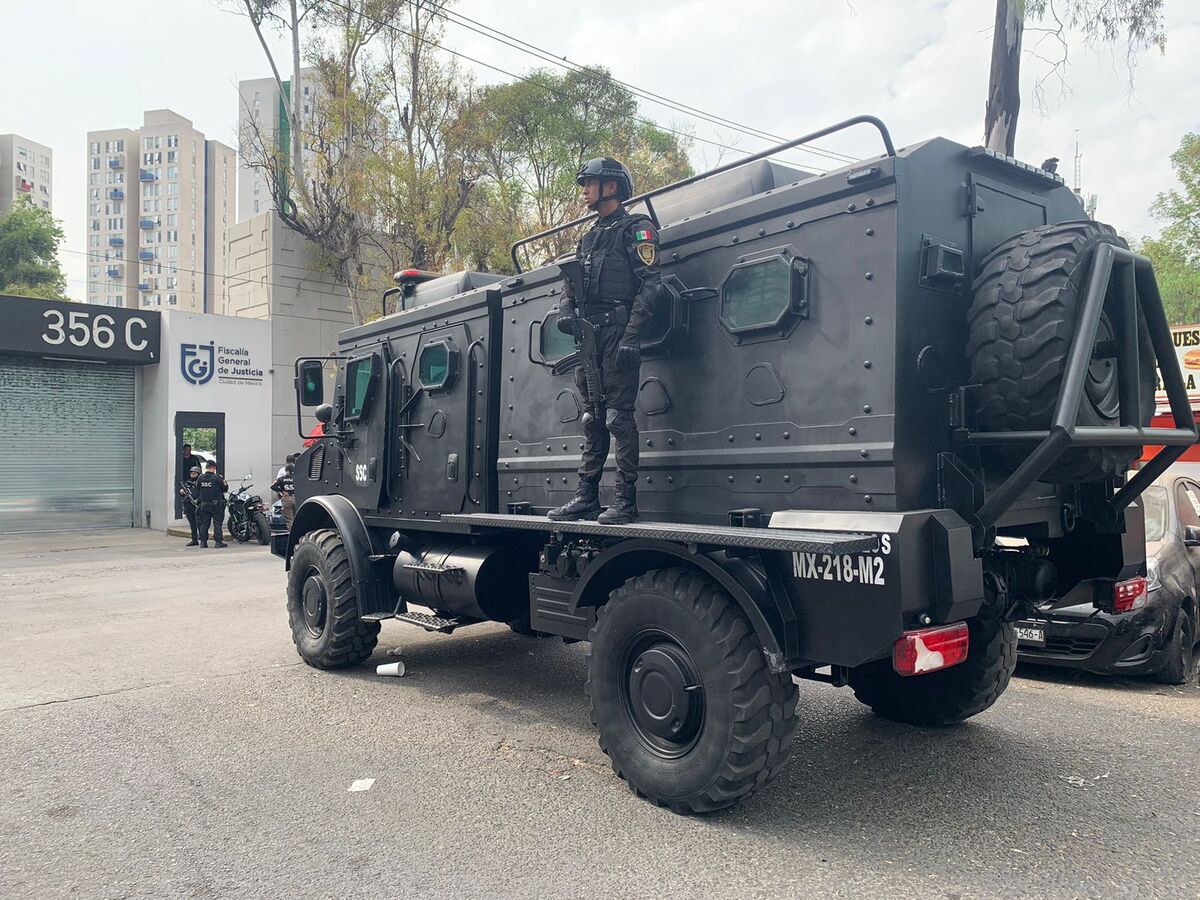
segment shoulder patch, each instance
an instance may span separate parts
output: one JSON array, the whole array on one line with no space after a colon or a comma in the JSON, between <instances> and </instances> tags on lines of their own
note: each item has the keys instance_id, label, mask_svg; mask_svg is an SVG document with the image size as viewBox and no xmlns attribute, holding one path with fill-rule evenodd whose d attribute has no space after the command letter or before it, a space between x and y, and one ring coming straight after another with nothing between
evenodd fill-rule
<instances>
[{"instance_id":1,"label":"shoulder patch","mask_svg":"<svg viewBox=\"0 0 1200 900\"><path fill-rule=\"evenodd\" d=\"M657 236L653 228L648 225L635 229L633 237L635 241L639 242L656 240Z\"/></svg>"},{"instance_id":2,"label":"shoulder patch","mask_svg":"<svg viewBox=\"0 0 1200 900\"><path fill-rule=\"evenodd\" d=\"M657 245L650 240L643 240L635 246L635 251L640 261L647 266L651 266L655 264L657 256Z\"/></svg>"}]
</instances>

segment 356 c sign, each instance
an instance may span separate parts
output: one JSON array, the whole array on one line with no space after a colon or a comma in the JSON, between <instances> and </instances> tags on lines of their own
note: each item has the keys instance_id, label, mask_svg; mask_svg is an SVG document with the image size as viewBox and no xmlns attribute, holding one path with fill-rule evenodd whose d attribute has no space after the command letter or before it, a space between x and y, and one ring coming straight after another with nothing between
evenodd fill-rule
<instances>
[{"instance_id":1,"label":"356 c sign","mask_svg":"<svg viewBox=\"0 0 1200 900\"><path fill-rule=\"evenodd\" d=\"M122 348L134 352L145 350L149 344L148 335L149 326L145 319L138 316L129 317L120 325L114 317L106 313L94 313L89 310L72 310L66 313L59 309L50 309L43 312L46 327L40 338L49 346L59 346L67 342L78 348L94 347L101 350L109 350L120 340Z\"/></svg>"}]
</instances>

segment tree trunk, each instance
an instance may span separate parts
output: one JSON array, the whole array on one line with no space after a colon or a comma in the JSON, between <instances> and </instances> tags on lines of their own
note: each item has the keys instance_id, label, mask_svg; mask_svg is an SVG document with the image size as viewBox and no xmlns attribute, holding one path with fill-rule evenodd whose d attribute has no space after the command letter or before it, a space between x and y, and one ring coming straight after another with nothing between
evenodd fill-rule
<instances>
[{"instance_id":1,"label":"tree trunk","mask_svg":"<svg viewBox=\"0 0 1200 900\"><path fill-rule=\"evenodd\" d=\"M1016 127L1020 106L1020 60L1024 21L1024 0L997 0L996 13L985 120L984 144L988 148L1010 156L1014 155Z\"/></svg>"},{"instance_id":2,"label":"tree trunk","mask_svg":"<svg viewBox=\"0 0 1200 900\"><path fill-rule=\"evenodd\" d=\"M300 40L298 5L299 0L290 0L292 52L291 110L291 141L292 167L294 187L300 197L307 196L304 172L302 129L302 98Z\"/></svg>"}]
</instances>

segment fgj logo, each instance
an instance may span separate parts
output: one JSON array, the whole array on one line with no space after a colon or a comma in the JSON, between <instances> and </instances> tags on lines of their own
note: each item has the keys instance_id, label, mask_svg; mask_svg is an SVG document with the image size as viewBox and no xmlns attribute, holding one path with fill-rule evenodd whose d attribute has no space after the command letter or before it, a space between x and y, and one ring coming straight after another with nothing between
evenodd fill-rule
<instances>
[{"instance_id":1,"label":"fgj logo","mask_svg":"<svg viewBox=\"0 0 1200 900\"><path fill-rule=\"evenodd\" d=\"M180 343L181 354L180 361L182 374L186 381L196 385L203 385L211 380L215 371L214 349L215 341L207 344Z\"/></svg>"}]
</instances>

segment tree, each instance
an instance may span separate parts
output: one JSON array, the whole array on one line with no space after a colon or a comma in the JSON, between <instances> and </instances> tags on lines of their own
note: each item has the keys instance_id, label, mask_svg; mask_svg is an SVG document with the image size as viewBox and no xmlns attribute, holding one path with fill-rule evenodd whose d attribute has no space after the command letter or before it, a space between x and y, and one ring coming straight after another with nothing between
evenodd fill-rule
<instances>
[{"instance_id":1,"label":"tree","mask_svg":"<svg viewBox=\"0 0 1200 900\"><path fill-rule=\"evenodd\" d=\"M0 293L44 299L65 300L66 281L57 258L59 245L63 238L63 229L49 211L34 205L27 197L17 199L8 212L0 216Z\"/></svg>"},{"instance_id":2,"label":"tree","mask_svg":"<svg viewBox=\"0 0 1200 900\"><path fill-rule=\"evenodd\" d=\"M1045 85L1053 78L1061 80L1068 61L1066 35L1069 30L1081 31L1087 45L1124 43L1127 69L1131 85L1139 53L1153 46L1164 52L1166 40L1162 13L1163 0L997 0L984 128L985 147L1014 156L1017 121L1020 109L1020 69L1024 32L1036 30L1044 34L1039 41L1049 39L1057 43L1058 53L1049 60L1050 68L1034 85L1034 98L1043 99ZM1044 23L1046 27L1035 29L1028 25L1032 22Z\"/></svg>"},{"instance_id":3,"label":"tree","mask_svg":"<svg viewBox=\"0 0 1200 900\"><path fill-rule=\"evenodd\" d=\"M1183 136L1178 148L1171 156L1172 167L1180 183L1180 189L1173 189L1158 195L1149 209L1153 217L1164 224L1160 237L1143 239L1137 249L1153 261L1160 291L1169 320L1176 324L1191 324L1200 322L1200 134L1190 133Z\"/></svg>"}]
</instances>

